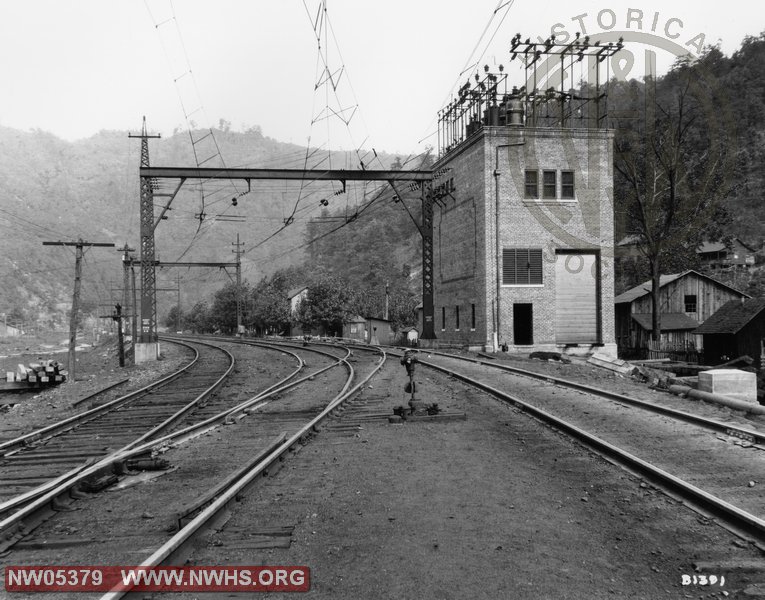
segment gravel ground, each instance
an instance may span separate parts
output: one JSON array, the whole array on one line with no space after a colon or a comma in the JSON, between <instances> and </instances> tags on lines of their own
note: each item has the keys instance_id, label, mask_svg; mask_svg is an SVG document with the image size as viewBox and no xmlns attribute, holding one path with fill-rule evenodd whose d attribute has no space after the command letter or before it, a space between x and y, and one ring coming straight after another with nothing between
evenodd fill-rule
<instances>
[{"instance_id":1,"label":"gravel ground","mask_svg":"<svg viewBox=\"0 0 765 600\"><path fill-rule=\"evenodd\" d=\"M681 575L693 573L693 563L703 560L720 563L762 559L760 553L723 529L561 435L484 394L437 374L422 372L421 396L449 411L467 413L467 421L394 424L362 415L391 413L394 406L405 404L403 369L395 358L365 393L359 409L347 410L337 425L326 428L276 474L254 487L238 506L223 529L200 541L191 564L308 565L312 571L311 598L432 598L436 599L487 598L571 599L588 598L701 598L748 597L765 578L726 572L725 587L681 586ZM646 386L585 364L561 365L508 356L501 358L522 367L635 395L646 391ZM277 527L292 531L288 547L263 547L249 541L251 533ZM212 453L226 447L225 432L199 439ZM236 596L227 594L171 595L167 599L217 599ZM47 403L26 416L45 421ZM676 402L673 396L656 394L656 401ZM691 402L702 411L711 405ZM262 593L235 597L262 598ZM31 426L18 417L17 426ZM65 550L57 561L66 561Z\"/></svg>"},{"instance_id":2,"label":"gravel ground","mask_svg":"<svg viewBox=\"0 0 765 600\"><path fill-rule=\"evenodd\" d=\"M107 339L101 345L77 352L76 381L70 381L40 391L30 392L10 392L0 393L0 440L15 437L87 409L86 403L73 407L73 403L113 384L126 379L130 380L106 395L107 400L145 386L182 366L191 360L192 354L173 344L165 343L161 344L162 360L123 367L119 367L116 343L115 339ZM50 348L39 346L24 347L21 354L0 359L0 373L16 369L17 364L27 364L43 359L53 359L65 366L68 359L66 351L52 353Z\"/></svg>"}]
</instances>

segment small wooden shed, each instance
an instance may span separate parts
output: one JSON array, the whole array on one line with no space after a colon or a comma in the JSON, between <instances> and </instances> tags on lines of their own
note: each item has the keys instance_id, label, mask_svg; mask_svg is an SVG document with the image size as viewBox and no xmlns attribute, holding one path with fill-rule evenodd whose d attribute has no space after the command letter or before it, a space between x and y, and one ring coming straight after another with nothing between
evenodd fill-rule
<instances>
[{"instance_id":1,"label":"small wooden shed","mask_svg":"<svg viewBox=\"0 0 765 600\"><path fill-rule=\"evenodd\" d=\"M376 345L389 345L393 343L394 339L392 327L389 320L371 317L367 317L367 339L369 344Z\"/></svg>"},{"instance_id":2,"label":"small wooden shed","mask_svg":"<svg viewBox=\"0 0 765 600\"><path fill-rule=\"evenodd\" d=\"M703 336L704 350L703 365L717 365L747 354L754 360L754 366L762 369L765 352L765 298L732 300L722 307L693 333Z\"/></svg>"},{"instance_id":3,"label":"small wooden shed","mask_svg":"<svg viewBox=\"0 0 765 600\"><path fill-rule=\"evenodd\" d=\"M366 343L368 340L366 329L367 320L362 317L357 315L349 318L343 323L342 338L351 339Z\"/></svg>"}]
</instances>

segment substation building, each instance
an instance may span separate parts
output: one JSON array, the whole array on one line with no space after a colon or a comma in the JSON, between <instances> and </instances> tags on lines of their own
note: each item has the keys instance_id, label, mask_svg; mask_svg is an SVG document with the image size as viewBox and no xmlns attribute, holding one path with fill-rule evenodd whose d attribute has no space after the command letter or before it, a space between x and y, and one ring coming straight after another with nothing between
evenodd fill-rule
<instances>
[{"instance_id":1,"label":"substation building","mask_svg":"<svg viewBox=\"0 0 765 600\"><path fill-rule=\"evenodd\" d=\"M460 89L460 96L439 113L439 158L434 167L433 255L434 327L439 345L458 345L480 350L591 352L595 350L615 356L614 296L613 130L605 128L604 108L599 97L589 101L572 92L538 94L522 87L503 94L498 90L504 76L489 73L483 79Z\"/></svg>"}]
</instances>

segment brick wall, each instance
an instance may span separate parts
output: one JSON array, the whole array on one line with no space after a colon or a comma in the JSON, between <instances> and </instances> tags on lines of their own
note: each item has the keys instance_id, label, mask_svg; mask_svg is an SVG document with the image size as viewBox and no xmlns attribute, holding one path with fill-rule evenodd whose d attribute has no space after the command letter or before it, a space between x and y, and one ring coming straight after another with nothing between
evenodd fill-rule
<instances>
[{"instance_id":1,"label":"brick wall","mask_svg":"<svg viewBox=\"0 0 765 600\"><path fill-rule=\"evenodd\" d=\"M436 333L440 341L491 347L493 342L495 294L497 283L497 244L494 232L498 220L500 255L502 248L541 248L543 252L543 282L541 286L500 286L498 341L513 346L512 318L514 303L533 303L534 348L556 348L556 303L555 272L556 250L581 250L599 253L600 260L599 296L602 343L614 346L613 205L613 175L612 132L601 130L488 127L439 162L435 168L450 167L451 171L444 177L454 177L455 190L434 213L434 277ZM562 170L574 172L576 200L528 200L524 198L526 169L539 169L541 193L542 170L554 170L560 197ZM460 331L454 331L454 307L460 304L461 321L469 325L471 303L476 305L476 329L472 332L461 323ZM442 332L441 307L446 307L447 327Z\"/></svg>"}]
</instances>

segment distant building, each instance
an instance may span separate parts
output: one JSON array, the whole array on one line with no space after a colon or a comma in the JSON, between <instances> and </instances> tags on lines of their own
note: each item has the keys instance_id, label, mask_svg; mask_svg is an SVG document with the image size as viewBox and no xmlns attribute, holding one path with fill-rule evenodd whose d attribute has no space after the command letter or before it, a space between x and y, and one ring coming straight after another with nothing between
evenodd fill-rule
<instances>
[{"instance_id":1,"label":"distant building","mask_svg":"<svg viewBox=\"0 0 765 600\"><path fill-rule=\"evenodd\" d=\"M342 337L346 339L350 339L365 343L368 341L367 328L366 329L367 321L362 317L357 315L348 318L343 324L342 331Z\"/></svg>"},{"instance_id":2,"label":"distant building","mask_svg":"<svg viewBox=\"0 0 765 600\"><path fill-rule=\"evenodd\" d=\"M372 317L366 317L366 330L368 343L372 345L390 345L394 343L392 326L389 320Z\"/></svg>"},{"instance_id":3,"label":"distant building","mask_svg":"<svg viewBox=\"0 0 765 600\"><path fill-rule=\"evenodd\" d=\"M289 291L288 293L288 297L290 305L290 314L293 315L295 314L301 301L308 296L308 286L303 287L299 287Z\"/></svg>"},{"instance_id":4,"label":"distant building","mask_svg":"<svg viewBox=\"0 0 765 600\"><path fill-rule=\"evenodd\" d=\"M713 269L717 268L736 267L749 267L755 265L755 249L746 244L737 238L733 238L727 245L722 242L706 242L696 251L703 265Z\"/></svg>"},{"instance_id":5,"label":"distant building","mask_svg":"<svg viewBox=\"0 0 765 600\"><path fill-rule=\"evenodd\" d=\"M693 332L699 324L703 323L727 302L750 296L710 277L693 270L680 273L660 276L661 343L669 345L690 345L701 350L703 340ZM614 299L616 314L616 337L621 356L628 356L632 350L646 348L652 333L652 281L647 281L621 294Z\"/></svg>"},{"instance_id":6,"label":"distant building","mask_svg":"<svg viewBox=\"0 0 765 600\"><path fill-rule=\"evenodd\" d=\"M694 333L703 336L704 350L703 363L707 365L718 365L744 355L750 356L754 361L754 366L762 368L765 355L765 298L747 299L729 301L700 326Z\"/></svg>"},{"instance_id":7,"label":"distant building","mask_svg":"<svg viewBox=\"0 0 765 600\"><path fill-rule=\"evenodd\" d=\"M308 294L308 287L306 286L291 289L287 295L290 305L290 322L289 335L293 337L309 334L311 332L304 332L301 325L296 322L296 314L300 303Z\"/></svg>"},{"instance_id":8,"label":"distant building","mask_svg":"<svg viewBox=\"0 0 765 600\"><path fill-rule=\"evenodd\" d=\"M23 333L21 328L10 325L4 322L0 322L0 337L20 337Z\"/></svg>"},{"instance_id":9,"label":"distant building","mask_svg":"<svg viewBox=\"0 0 765 600\"><path fill-rule=\"evenodd\" d=\"M630 234L618 241L615 245L615 253L616 257L623 258L629 257L632 258L641 257L645 256L639 251L639 244L643 236L636 234Z\"/></svg>"}]
</instances>

